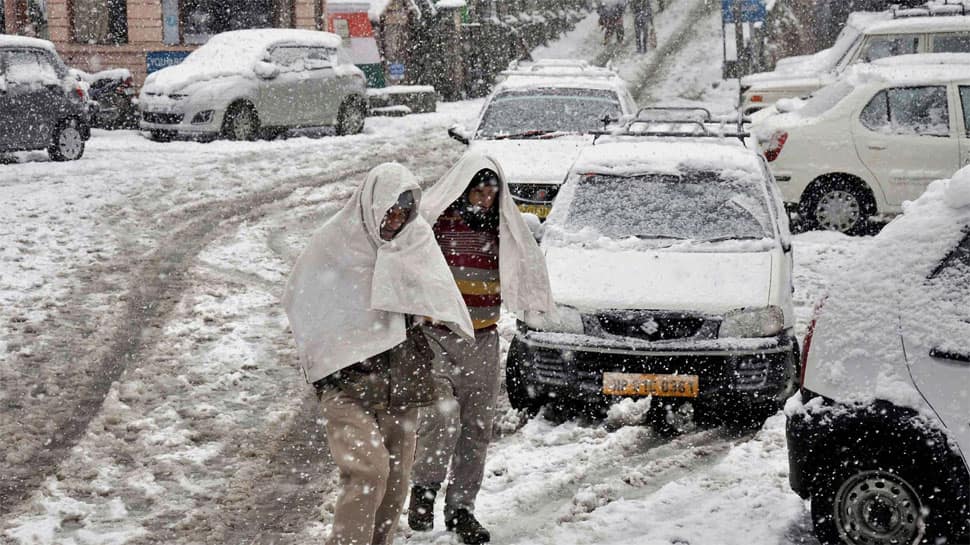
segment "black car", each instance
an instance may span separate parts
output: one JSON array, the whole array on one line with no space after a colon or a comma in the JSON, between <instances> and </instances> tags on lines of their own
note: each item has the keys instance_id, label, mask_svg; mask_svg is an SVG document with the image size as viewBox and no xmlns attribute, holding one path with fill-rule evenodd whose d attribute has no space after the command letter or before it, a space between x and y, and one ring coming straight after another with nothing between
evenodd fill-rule
<instances>
[{"instance_id":1,"label":"black car","mask_svg":"<svg viewBox=\"0 0 970 545\"><path fill-rule=\"evenodd\" d=\"M19 151L46 149L53 161L77 160L83 155L85 143L90 137L90 109L86 93L75 76L71 74L56 52L52 43L42 40L13 36L0 36L0 153Z\"/></svg>"}]
</instances>

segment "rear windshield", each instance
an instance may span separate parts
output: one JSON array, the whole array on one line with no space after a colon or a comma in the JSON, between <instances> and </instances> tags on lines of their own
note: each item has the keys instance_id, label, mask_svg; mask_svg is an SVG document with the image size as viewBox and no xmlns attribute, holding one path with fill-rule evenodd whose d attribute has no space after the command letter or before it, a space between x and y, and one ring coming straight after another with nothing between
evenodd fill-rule
<instances>
[{"instance_id":1,"label":"rear windshield","mask_svg":"<svg viewBox=\"0 0 970 545\"><path fill-rule=\"evenodd\" d=\"M809 117L816 117L832 109L853 91L854 87L848 83L842 82L838 82L831 85L824 87L813 94L798 111L802 116Z\"/></svg>"},{"instance_id":2,"label":"rear windshield","mask_svg":"<svg viewBox=\"0 0 970 545\"><path fill-rule=\"evenodd\" d=\"M589 229L599 235L615 239L634 237L644 239L677 239L697 241L711 241L773 238L772 218L762 181L746 173L735 178L718 172L704 171L687 171L681 174L652 174L633 176L589 175L580 179L571 202L564 226L566 230L576 232Z\"/></svg>"},{"instance_id":3,"label":"rear windshield","mask_svg":"<svg viewBox=\"0 0 970 545\"><path fill-rule=\"evenodd\" d=\"M588 132L603 128L603 117L618 118L622 112L616 92L608 90L572 88L547 88L541 89L518 90L503 92L493 98L485 112L477 136L485 138L521 134L535 131L548 132Z\"/></svg>"}]
</instances>

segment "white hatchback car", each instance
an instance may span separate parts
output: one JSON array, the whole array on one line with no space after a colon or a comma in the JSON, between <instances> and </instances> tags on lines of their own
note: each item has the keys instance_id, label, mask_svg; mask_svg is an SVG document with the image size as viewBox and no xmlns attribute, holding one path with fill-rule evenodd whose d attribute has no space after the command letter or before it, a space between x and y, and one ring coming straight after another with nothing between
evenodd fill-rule
<instances>
[{"instance_id":1,"label":"white hatchback car","mask_svg":"<svg viewBox=\"0 0 970 545\"><path fill-rule=\"evenodd\" d=\"M748 114L769 106L784 98L798 98L808 96L822 87L833 82L848 69L858 63L867 63L884 58L903 55L939 53L970 53L970 16L966 16L964 6L932 2L925 8L876 13L859 12L853 13L833 47L807 57L799 57L787 62L780 62L775 71L750 75L742 78L742 111Z\"/></svg>"},{"instance_id":2,"label":"white hatchback car","mask_svg":"<svg viewBox=\"0 0 970 545\"><path fill-rule=\"evenodd\" d=\"M579 402L587 409L599 410L624 397L652 396L663 401L654 405L660 426L689 426L693 418L724 416L730 422L759 425L795 391L798 345L793 333L792 252L787 217L763 158L732 140L610 136L581 151L543 229L541 246L547 261L558 315L527 313L521 317L507 360L507 390L512 407L533 411L554 397Z\"/></svg>"},{"instance_id":3,"label":"white hatchback car","mask_svg":"<svg viewBox=\"0 0 970 545\"><path fill-rule=\"evenodd\" d=\"M804 345L801 392L786 404L791 486L801 497L810 499L815 532L823 544L876 545L924 543L970 544L970 469L966 463L970 444L970 169L963 169L950 181L937 181L876 237L856 267L848 267L818 309Z\"/></svg>"},{"instance_id":4,"label":"white hatchback car","mask_svg":"<svg viewBox=\"0 0 970 545\"><path fill-rule=\"evenodd\" d=\"M932 64L940 55L898 57L856 67L840 81L820 91L797 111L767 117L752 126L786 200L809 226L849 233L861 232L870 216L898 214L905 201L917 198L933 180L949 177L970 159L970 64L957 64L951 59ZM957 56L970 63L968 56L949 54L947 58Z\"/></svg>"},{"instance_id":5,"label":"white hatchback car","mask_svg":"<svg viewBox=\"0 0 970 545\"><path fill-rule=\"evenodd\" d=\"M291 128L304 127L335 126L339 134L354 134L362 132L367 111L365 76L361 70L341 57L341 38L331 33L294 29L258 29L226 32L213 37L204 45L189 55L181 64L163 69L148 76L140 96L141 128L149 131L155 140L167 140L179 135L205 139L221 136L236 140L250 140L259 136L272 138Z\"/></svg>"},{"instance_id":6,"label":"white hatchback car","mask_svg":"<svg viewBox=\"0 0 970 545\"><path fill-rule=\"evenodd\" d=\"M625 81L611 70L590 65L585 61L549 59L526 65L513 65L486 101L475 128L470 132L460 127L453 127L448 133L469 146L470 150L489 154L500 162L509 180L510 191L521 210L545 218L571 165L581 149L593 142L592 132L603 129L607 118L616 121L635 112L636 104Z\"/></svg>"}]
</instances>

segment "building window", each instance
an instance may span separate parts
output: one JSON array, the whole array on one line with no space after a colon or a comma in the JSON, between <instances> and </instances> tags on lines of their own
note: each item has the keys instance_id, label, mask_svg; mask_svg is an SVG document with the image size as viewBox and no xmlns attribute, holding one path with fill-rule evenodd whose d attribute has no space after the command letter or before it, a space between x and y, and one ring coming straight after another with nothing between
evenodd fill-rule
<instances>
[{"instance_id":1,"label":"building window","mask_svg":"<svg viewBox=\"0 0 970 545\"><path fill-rule=\"evenodd\" d=\"M97 44L123 44L128 42L127 0L73 0L72 8L74 41L78 43Z\"/></svg>"},{"instance_id":2,"label":"building window","mask_svg":"<svg viewBox=\"0 0 970 545\"><path fill-rule=\"evenodd\" d=\"M275 26L274 0L182 0L181 15L183 34L183 42L187 44L203 44L212 36L219 33L234 30L256 28L269 28Z\"/></svg>"}]
</instances>

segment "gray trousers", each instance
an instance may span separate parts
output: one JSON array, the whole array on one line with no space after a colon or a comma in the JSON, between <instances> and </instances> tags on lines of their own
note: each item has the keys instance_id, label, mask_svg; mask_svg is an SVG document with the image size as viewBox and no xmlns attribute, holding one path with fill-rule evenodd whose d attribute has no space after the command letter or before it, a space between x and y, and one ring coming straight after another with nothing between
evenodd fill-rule
<instances>
[{"instance_id":1,"label":"gray trousers","mask_svg":"<svg viewBox=\"0 0 970 545\"><path fill-rule=\"evenodd\" d=\"M334 462L339 469L341 488L336 502L333 526L327 545L386 545L393 541L393 535L404 506L408 491L409 476L413 458L418 409L392 411L371 408L335 387L321 395L320 404L326 423L327 439Z\"/></svg>"},{"instance_id":2,"label":"gray trousers","mask_svg":"<svg viewBox=\"0 0 970 545\"><path fill-rule=\"evenodd\" d=\"M420 409L417 445L412 480L415 486L438 487L445 481L450 464L451 476L445 499L445 514L447 518L455 510L461 508L473 511L476 498L482 484L487 449L491 439L493 421L500 382L499 335L495 328L477 333L473 343L447 331L428 326L426 333L435 354L435 373L438 402L434 405Z\"/></svg>"}]
</instances>

